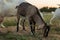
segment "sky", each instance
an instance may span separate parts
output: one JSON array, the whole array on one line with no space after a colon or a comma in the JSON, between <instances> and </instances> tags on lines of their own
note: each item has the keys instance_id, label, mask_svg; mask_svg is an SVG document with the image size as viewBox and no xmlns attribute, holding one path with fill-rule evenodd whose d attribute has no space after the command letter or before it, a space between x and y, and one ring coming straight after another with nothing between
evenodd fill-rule
<instances>
[{"instance_id":1,"label":"sky","mask_svg":"<svg viewBox=\"0 0 60 40\"><path fill-rule=\"evenodd\" d=\"M56 4L60 4L60 0L19 0L19 3L25 1L26 1L32 4L33 5L34 5L39 8L46 7L44 6L53 7L60 7ZM8 0L10 2L12 0ZM2 0L0 0L0 1L1 1ZM15 1L16 1L17 0L15 0ZM6 1L7 1L7 0L6 0Z\"/></svg>"},{"instance_id":2,"label":"sky","mask_svg":"<svg viewBox=\"0 0 60 40\"><path fill-rule=\"evenodd\" d=\"M60 0L25 0L28 2L36 6L36 7L41 8L45 6L52 7L60 7L56 4L60 4Z\"/></svg>"}]
</instances>

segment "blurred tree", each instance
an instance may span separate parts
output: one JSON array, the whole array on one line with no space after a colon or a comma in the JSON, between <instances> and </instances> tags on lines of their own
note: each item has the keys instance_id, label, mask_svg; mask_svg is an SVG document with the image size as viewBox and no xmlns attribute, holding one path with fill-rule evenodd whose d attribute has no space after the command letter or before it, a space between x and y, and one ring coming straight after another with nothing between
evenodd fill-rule
<instances>
[{"instance_id":1,"label":"blurred tree","mask_svg":"<svg viewBox=\"0 0 60 40\"><path fill-rule=\"evenodd\" d=\"M49 8L50 12L53 11L57 10L55 9L57 8Z\"/></svg>"},{"instance_id":2,"label":"blurred tree","mask_svg":"<svg viewBox=\"0 0 60 40\"><path fill-rule=\"evenodd\" d=\"M48 7L44 7L40 9L41 12L45 12L43 11L47 12L48 11Z\"/></svg>"},{"instance_id":3,"label":"blurred tree","mask_svg":"<svg viewBox=\"0 0 60 40\"><path fill-rule=\"evenodd\" d=\"M48 8L50 7L44 7L40 9L38 9L42 12L51 12L56 10L56 8L55 7L51 8L53 7Z\"/></svg>"}]
</instances>

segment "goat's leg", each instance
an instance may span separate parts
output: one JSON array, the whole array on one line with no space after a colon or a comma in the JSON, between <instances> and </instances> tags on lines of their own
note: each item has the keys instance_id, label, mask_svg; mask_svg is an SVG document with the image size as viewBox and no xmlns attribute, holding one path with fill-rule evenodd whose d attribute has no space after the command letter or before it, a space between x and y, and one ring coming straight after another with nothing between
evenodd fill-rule
<instances>
[{"instance_id":1,"label":"goat's leg","mask_svg":"<svg viewBox=\"0 0 60 40\"><path fill-rule=\"evenodd\" d=\"M34 36L35 34L35 26L36 25L32 26L32 32Z\"/></svg>"},{"instance_id":2,"label":"goat's leg","mask_svg":"<svg viewBox=\"0 0 60 40\"><path fill-rule=\"evenodd\" d=\"M19 24L20 16L17 16L17 33L19 30Z\"/></svg>"},{"instance_id":3,"label":"goat's leg","mask_svg":"<svg viewBox=\"0 0 60 40\"><path fill-rule=\"evenodd\" d=\"M33 35L35 35L35 25L36 23L33 19Z\"/></svg>"},{"instance_id":4,"label":"goat's leg","mask_svg":"<svg viewBox=\"0 0 60 40\"><path fill-rule=\"evenodd\" d=\"M30 24L31 32L32 32L34 36L35 34L35 21L32 19L29 20Z\"/></svg>"},{"instance_id":5,"label":"goat's leg","mask_svg":"<svg viewBox=\"0 0 60 40\"><path fill-rule=\"evenodd\" d=\"M3 23L0 24L2 28L5 28L5 25L4 27Z\"/></svg>"},{"instance_id":6,"label":"goat's leg","mask_svg":"<svg viewBox=\"0 0 60 40\"><path fill-rule=\"evenodd\" d=\"M32 33L33 33L32 24L31 20L30 22L29 20L30 24L30 28Z\"/></svg>"},{"instance_id":7,"label":"goat's leg","mask_svg":"<svg viewBox=\"0 0 60 40\"><path fill-rule=\"evenodd\" d=\"M5 26L3 24L4 16L0 16L0 26L4 28Z\"/></svg>"},{"instance_id":8,"label":"goat's leg","mask_svg":"<svg viewBox=\"0 0 60 40\"><path fill-rule=\"evenodd\" d=\"M23 25L23 30L25 30L25 25L24 27L25 19L23 19L23 23L22 27Z\"/></svg>"}]
</instances>

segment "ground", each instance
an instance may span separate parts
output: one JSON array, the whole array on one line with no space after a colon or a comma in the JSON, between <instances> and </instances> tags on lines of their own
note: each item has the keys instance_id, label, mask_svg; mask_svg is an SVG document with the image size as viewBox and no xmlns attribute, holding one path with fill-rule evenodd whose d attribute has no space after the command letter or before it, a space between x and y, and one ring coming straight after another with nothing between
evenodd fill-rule
<instances>
[{"instance_id":1,"label":"ground","mask_svg":"<svg viewBox=\"0 0 60 40\"><path fill-rule=\"evenodd\" d=\"M59 40L60 38L60 34L59 30L55 27L51 28L49 35L47 38L43 38L43 33L42 29L38 30L36 28L36 35L35 36L31 35L31 33L29 27L26 27L26 31L23 31L21 26L19 29L20 29L19 32L16 32L16 26L10 26L6 28L0 28L0 39L3 40L21 40L19 39L26 40ZM57 33L57 31L58 31L58 32ZM21 37L21 38L20 39L20 37Z\"/></svg>"},{"instance_id":2,"label":"ground","mask_svg":"<svg viewBox=\"0 0 60 40\"><path fill-rule=\"evenodd\" d=\"M21 40L22 39L22 40L59 40L60 39L60 33L59 30L58 30L55 27L51 28L49 35L47 38L43 38L43 32L42 29L38 30L36 29L36 33L35 33L36 35L35 36L31 35L30 28L29 27L26 27L26 31L24 31L22 30L22 27L19 28L20 29L19 32L16 32L16 26L10 26L6 28L0 28L0 38L1 40ZM58 32L57 31L58 31Z\"/></svg>"},{"instance_id":3,"label":"ground","mask_svg":"<svg viewBox=\"0 0 60 40\"><path fill-rule=\"evenodd\" d=\"M0 40L60 40L60 26L59 28L58 23L54 22L52 26L51 24L51 27L48 37L46 38L43 37L43 30L42 29L38 30L37 29L36 27L36 31L35 36L31 35L31 33L29 25L26 25L29 23L25 22L25 25L26 31L23 31L21 26L20 28L19 26L19 32L16 32L16 17L6 17L4 20L4 25L7 27L3 28L0 27ZM45 15L44 18L45 22L49 24L50 18L51 20L51 15L50 14L48 15L43 14ZM56 24L58 25L55 25Z\"/></svg>"}]
</instances>

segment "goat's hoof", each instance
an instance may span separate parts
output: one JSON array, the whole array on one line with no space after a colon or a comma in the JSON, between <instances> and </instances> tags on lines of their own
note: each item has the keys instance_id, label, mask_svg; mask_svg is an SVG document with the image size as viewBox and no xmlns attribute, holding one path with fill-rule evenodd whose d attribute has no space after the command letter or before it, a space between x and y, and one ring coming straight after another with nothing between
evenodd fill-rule
<instances>
[{"instance_id":1,"label":"goat's hoof","mask_svg":"<svg viewBox=\"0 0 60 40\"><path fill-rule=\"evenodd\" d=\"M32 36L35 36L35 33L31 33Z\"/></svg>"}]
</instances>

